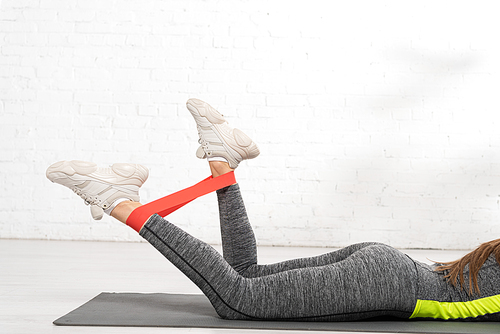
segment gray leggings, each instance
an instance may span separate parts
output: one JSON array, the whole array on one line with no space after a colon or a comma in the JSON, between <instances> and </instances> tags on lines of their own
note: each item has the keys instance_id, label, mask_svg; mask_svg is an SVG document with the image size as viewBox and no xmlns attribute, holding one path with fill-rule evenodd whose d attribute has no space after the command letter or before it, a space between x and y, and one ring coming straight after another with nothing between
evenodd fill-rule
<instances>
[{"instance_id":1,"label":"gray leggings","mask_svg":"<svg viewBox=\"0 0 500 334\"><path fill-rule=\"evenodd\" d=\"M255 237L249 222L238 185L234 185L217 191L219 206L224 257L207 244L195 238L157 215L152 216L139 233L200 288L209 299L219 316L226 319L310 321L348 321L380 316L392 316L408 319L413 312L417 299L417 274L414 262L404 254L386 245L375 243L363 243L350 246L321 256L292 260L269 265L258 265Z\"/></svg>"}]
</instances>

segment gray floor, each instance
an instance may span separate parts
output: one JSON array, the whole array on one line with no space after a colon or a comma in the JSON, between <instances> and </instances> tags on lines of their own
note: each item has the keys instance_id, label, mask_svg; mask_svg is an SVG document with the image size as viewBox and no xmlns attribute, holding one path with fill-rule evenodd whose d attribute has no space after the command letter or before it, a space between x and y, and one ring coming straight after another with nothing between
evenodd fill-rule
<instances>
[{"instance_id":1,"label":"gray floor","mask_svg":"<svg viewBox=\"0 0 500 334\"><path fill-rule=\"evenodd\" d=\"M52 325L52 321L79 306L101 292L135 292L200 293L199 289L188 280L150 246L144 243L83 242L20 240L4 240L0 241L0 333L27 333L31 334L56 333L208 333L234 333L234 330L149 328L60 327ZM259 252L260 263L269 263L291 258L316 255L329 251L324 248L260 247ZM409 250L406 253L418 260L425 262L432 260L452 260L461 256L464 251L441 251ZM241 333L283 333L292 334L313 332L245 330Z\"/></svg>"}]
</instances>

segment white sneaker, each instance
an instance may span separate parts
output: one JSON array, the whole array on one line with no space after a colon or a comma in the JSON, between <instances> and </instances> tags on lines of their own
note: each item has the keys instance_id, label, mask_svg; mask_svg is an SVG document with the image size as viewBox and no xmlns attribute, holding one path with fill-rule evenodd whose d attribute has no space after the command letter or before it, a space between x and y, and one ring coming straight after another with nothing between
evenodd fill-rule
<instances>
[{"instance_id":1,"label":"white sneaker","mask_svg":"<svg viewBox=\"0 0 500 334\"><path fill-rule=\"evenodd\" d=\"M92 217L97 220L101 219L103 215L103 211L109 208L117 199L124 198L134 201L139 201L139 189L148 178L149 172L147 168L138 164L120 163L116 163L108 168L100 168L93 162L75 161L62 161L55 163L48 167L46 175L49 180L67 187L72 190L83 199L87 205L91 205L91 209Z\"/></svg>"},{"instance_id":2,"label":"white sneaker","mask_svg":"<svg viewBox=\"0 0 500 334\"><path fill-rule=\"evenodd\" d=\"M222 115L216 110L208 104L198 99L189 99L186 104L188 109L196 121L198 130L200 147L196 153L197 157L201 159L207 158L222 157L227 160L231 168L235 169L241 161L257 157L260 153L259 149L252 139L240 130L231 128Z\"/></svg>"}]
</instances>

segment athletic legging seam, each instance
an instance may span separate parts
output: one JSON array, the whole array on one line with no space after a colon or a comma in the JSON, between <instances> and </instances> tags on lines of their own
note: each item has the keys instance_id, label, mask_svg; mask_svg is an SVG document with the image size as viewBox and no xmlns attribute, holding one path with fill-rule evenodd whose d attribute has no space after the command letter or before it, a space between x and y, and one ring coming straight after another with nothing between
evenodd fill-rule
<instances>
[{"instance_id":1,"label":"athletic legging seam","mask_svg":"<svg viewBox=\"0 0 500 334\"><path fill-rule=\"evenodd\" d=\"M401 310L374 310L357 312L353 312L333 314L326 315L312 316L293 317L281 318L261 318L249 315L242 312L236 309L223 299L209 281L197 270L183 257L176 251L172 248L161 238L152 230L146 226L142 226L152 234L162 243L168 248L181 260L195 272L210 288L216 295L220 301L230 309L235 312L246 317L258 320L276 321L277 320L294 320L301 319L324 318L336 316L342 316L354 314L360 314L373 313L382 311L397 312L401 313Z\"/></svg>"}]
</instances>

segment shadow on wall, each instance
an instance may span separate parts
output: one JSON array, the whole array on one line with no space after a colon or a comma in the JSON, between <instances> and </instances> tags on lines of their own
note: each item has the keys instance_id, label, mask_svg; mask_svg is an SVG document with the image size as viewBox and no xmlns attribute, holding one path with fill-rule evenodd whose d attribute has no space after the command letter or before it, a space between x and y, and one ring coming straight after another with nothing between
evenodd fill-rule
<instances>
[{"instance_id":1,"label":"shadow on wall","mask_svg":"<svg viewBox=\"0 0 500 334\"><path fill-rule=\"evenodd\" d=\"M270 149L277 154L289 153L278 177L293 181L296 194L284 192L276 193L280 187L280 181L267 182L260 186L286 199L272 198L266 193L266 205L274 205L265 213L274 223L281 209L293 218L283 226L274 226L283 233L283 240L291 239L307 245L311 239L322 245L342 246L355 242L374 240L388 243L401 248L421 247L459 249L474 248L478 243L492 238L494 225L500 219L498 186L500 182L500 156L494 148L500 146L500 142L493 129L486 118L470 122L478 114L463 104L460 94L447 94L446 89L467 91L467 83L463 73L474 73L480 62L470 53L436 53L413 51L399 48L389 51L394 59L394 68L387 70L379 90L371 91L372 87L365 86L366 96L346 96L346 106L338 108L331 117L302 130L317 137L332 141L314 143L315 149L295 151L285 146ZM301 158L309 161L311 167L304 167ZM319 155L316 146L323 147L324 155ZM290 125L289 133L284 132L279 135L289 135L294 127ZM300 230L300 226L307 226L307 233ZM303 134L294 131L294 139ZM327 131L335 133L328 137Z\"/></svg>"},{"instance_id":2,"label":"shadow on wall","mask_svg":"<svg viewBox=\"0 0 500 334\"><path fill-rule=\"evenodd\" d=\"M423 107L428 105L427 98L445 98L447 89L459 89L464 82L464 73L478 65L480 60L470 51L456 51L452 50L442 51L422 50L396 46L380 51L385 53L383 64L370 63L373 73L382 73L379 85L365 85L364 89L365 97L358 97L362 100L362 104L368 108L409 108L414 112L418 110L422 111ZM386 66L390 64L385 70L378 66Z\"/></svg>"},{"instance_id":3,"label":"shadow on wall","mask_svg":"<svg viewBox=\"0 0 500 334\"><path fill-rule=\"evenodd\" d=\"M458 248L467 247L492 238L494 222L500 218L498 185L500 181L499 169L500 155L492 148L500 146L500 140L490 125L491 119L486 112L480 113L482 120L478 120L478 112L465 106L459 94L454 94L452 99L446 90L462 90L467 94L467 85L463 73L470 72L472 76L479 61L471 52L429 52L399 48L388 51L393 59L394 69L388 71L381 88L373 91L367 85L365 97L358 97L364 101L358 104L357 112L364 118L369 117L376 123L364 128L370 132L370 146L375 152L383 147L383 157L376 154L368 160L362 159L357 161L358 182L367 183L366 188L376 190L371 194L374 205L370 208L362 206L355 208L353 216L362 216L391 220L393 224L405 226L410 230L425 232L425 236L408 232L409 239L414 238L415 244L423 243L431 247ZM458 234L473 230L475 239L467 243L456 244L456 237L449 231L454 231ZM381 222L381 229L392 230L392 228ZM370 216L360 212L368 209ZM398 68L412 70L398 72ZM362 119L359 127L364 127Z\"/></svg>"}]
</instances>

